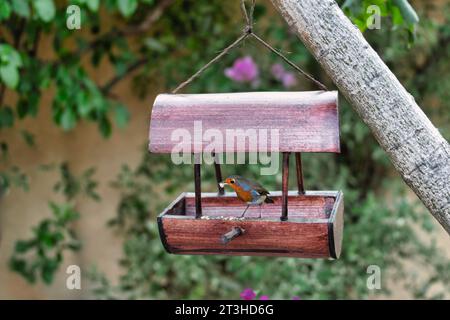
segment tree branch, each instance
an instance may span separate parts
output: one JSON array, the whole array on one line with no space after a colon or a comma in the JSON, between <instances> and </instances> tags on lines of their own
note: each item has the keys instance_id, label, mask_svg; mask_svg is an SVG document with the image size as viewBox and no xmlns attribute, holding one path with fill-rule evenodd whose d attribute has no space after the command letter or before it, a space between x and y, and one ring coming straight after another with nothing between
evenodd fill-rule
<instances>
[{"instance_id":1,"label":"tree branch","mask_svg":"<svg viewBox=\"0 0 450 320\"><path fill-rule=\"evenodd\" d=\"M144 33L150 29L157 20L161 17L167 7L168 8L175 0L163 0L156 6L138 26L131 26L124 29L121 33L126 36L129 35L138 35Z\"/></svg>"},{"instance_id":2,"label":"tree branch","mask_svg":"<svg viewBox=\"0 0 450 320\"><path fill-rule=\"evenodd\" d=\"M334 0L271 0L287 22L296 32L305 45L315 57L358 114L371 130L377 141L386 152L395 168L410 187L450 235L450 145L433 125L415 101L364 38L361 33L344 14Z\"/></svg>"},{"instance_id":3,"label":"tree branch","mask_svg":"<svg viewBox=\"0 0 450 320\"><path fill-rule=\"evenodd\" d=\"M99 37L89 43L87 47L77 52L76 55L80 56L89 52L104 43L118 37L135 36L141 35L149 30L160 18L164 12L175 0L163 0L152 10L149 13L142 23L136 26L128 26L122 30L118 29L113 29Z\"/></svg>"},{"instance_id":4,"label":"tree branch","mask_svg":"<svg viewBox=\"0 0 450 320\"><path fill-rule=\"evenodd\" d=\"M108 81L105 85L100 88L101 92L107 95L108 95L114 86L128 75L146 63L148 60L147 58L143 58L136 61L127 68L122 74L118 75L117 75Z\"/></svg>"}]
</instances>

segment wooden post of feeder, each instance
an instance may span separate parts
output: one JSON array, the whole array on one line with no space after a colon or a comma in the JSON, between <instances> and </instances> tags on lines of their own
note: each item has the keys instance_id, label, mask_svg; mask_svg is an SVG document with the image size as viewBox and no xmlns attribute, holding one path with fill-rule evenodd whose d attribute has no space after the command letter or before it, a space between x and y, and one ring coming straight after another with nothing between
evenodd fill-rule
<instances>
[{"instance_id":1,"label":"wooden post of feeder","mask_svg":"<svg viewBox=\"0 0 450 320\"><path fill-rule=\"evenodd\" d=\"M281 220L285 222L288 218L288 191L289 169L289 161L290 153L288 152L283 152L282 176L282 209Z\"/></svg>"},{"instance_id":2,"label":"wooden post of feeder","mask_svg":"<svg viewBox=\"0 0 450 320\"><path fill-rule=\"evenodd\" d=\"M212 155L214 159L214 163L216 179L218 190L218 194L220 195L224 195L225 193L224 187L223 186L222 188L220 183L223 181L220 164L218 160L217 154L214 152L213 151Z\"/></svg>"},{"instance_id":3,"label":"wooden post of feeder","mask_svg":"<svg viewBox=\"0 0 450 320\"><path fill-rule=\"evenodd\" d=\"M305 194L305 191L303 177L302 163L301 154L300 152L296 152L295 154L296 162L296 171L297 179L298 193L301 195Z\"/></svg>"},{"instance_id":4,"label":"wooden post of feeder","mask_svg":"<svg viewBox=\"0 0 450 320\"><path fill-rule=\"evenodd\" d=\"M195 205L196 219L201 218L202 214L201 197L201 167L200 160L201 154L197 153L195 154L194 155L194 173L195 195Z\"/></svg>"}]
</instances>

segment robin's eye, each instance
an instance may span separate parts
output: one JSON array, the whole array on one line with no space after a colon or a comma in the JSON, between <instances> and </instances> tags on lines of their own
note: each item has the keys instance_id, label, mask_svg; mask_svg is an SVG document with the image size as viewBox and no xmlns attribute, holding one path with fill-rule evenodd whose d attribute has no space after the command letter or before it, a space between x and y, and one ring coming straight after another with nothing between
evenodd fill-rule
<instances>
[{"instance_id":1,"label":"robin's eye","mask_svg":"<svg viewBox=\"0 0 450 320\"><path fill-rule=\"evenodd\" d=\"M229 183L234 184L235 182L235 180L233 179L229 181L231 182Z\"/></svg>"}]
</instances>

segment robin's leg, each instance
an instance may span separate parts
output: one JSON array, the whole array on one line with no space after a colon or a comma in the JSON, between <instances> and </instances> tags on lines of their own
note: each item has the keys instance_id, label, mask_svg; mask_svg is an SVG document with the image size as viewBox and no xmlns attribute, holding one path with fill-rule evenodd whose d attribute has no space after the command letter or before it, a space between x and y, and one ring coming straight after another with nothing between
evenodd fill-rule
<instances>
[{"instance_id":1,"label":"robin's leg","mask_svg":"<svg viewBox=\"0 0 450 320\"><path fill-rule=\"evenodd\" d=\"M241 218L244 217L246 212L250 205L247 205L246 209L244 211L241 215Z\"/></svg>"},{"instance_id":2,"label":"robin's leg","mask_svg":"<svg viewBox=\"0 0 450 320\"><path fill-rule=\"evenodd\" d=\"M261 220L262 216L262 205L264 204L260 204L259 206L260 208L260 212L259 217Z\"/></svg>"}]
</instances>

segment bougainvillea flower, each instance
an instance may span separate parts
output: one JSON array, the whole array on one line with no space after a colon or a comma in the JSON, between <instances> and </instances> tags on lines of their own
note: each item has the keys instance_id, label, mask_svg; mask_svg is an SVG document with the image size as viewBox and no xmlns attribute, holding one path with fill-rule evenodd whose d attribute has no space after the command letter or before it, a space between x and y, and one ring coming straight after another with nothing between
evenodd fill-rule
<instances>
[{"instance_id":1,"label":"bougainvillea flower","mask_svg":"<svg viewBox=\"0 0 450 320\"><path fill-rule=\"evenodd\" d=\"M294 74L290 72L286 72L283 76L281 80L282 83L285 88L289 88L295 86L297 83L297 79Z\"/></svg>"},{"instance_id":2,"label":"bougainvillea flower","mask_svg":"<svg viewBox=\"0 0 450 320\"><path fill-rule=\"evenodd\" d=\"M252 300L256 297L256 293L250 288L246 288L240 293L240 297L245 300Z\"/></svg>"},{"instance_id":3,"label":"bougainvillea flower","mask_svg":"<svg viewBox=\"0 0 450 320\"><path fill-rule=\"evenodd\" d=\"M258 67L254 61L250 56L247 56L242 58L236 59L232 67L225 70L225 75L229 78L236 82L243 83L247 82L248 83L255 83L258 79L259 72Z\"/></svg>"},{"instance_id":4,"label":"bougainvillea flower","mask_svg":"<svg viewBox=\"0 0 450 320\"><path fill-rule=\"evenodd\" d=\"M258 299L261 300L269 300L269 297L267 295L263 295Z\"/></svg>"},{"instance_id":5,"label":"bougainvillea flower","mask_svg":"<svg viewBox=\"0 0 450 320\"><path fill-rule=\"evenodd\" d=\"M284 68L281 64L277 63L275 64L273 64L271 68L271 72L275 79L280 80L281 80L284 73L285 73L285 69Z\"/></svg>"},{"instance_id":6,"label":"bougainvillea flower","mask_svg":"<svg viewBox=\"0 0 450 320\"><path fill-rule=\"evenodd\" d=\"M285 88L289 88L296 85L297 83L297 79L294 73L290 72L287 72L283 66L281 64L277 63L277 64L272 65L271 72L274 78L282 83Z\"/></svg>"}]
</instances>

